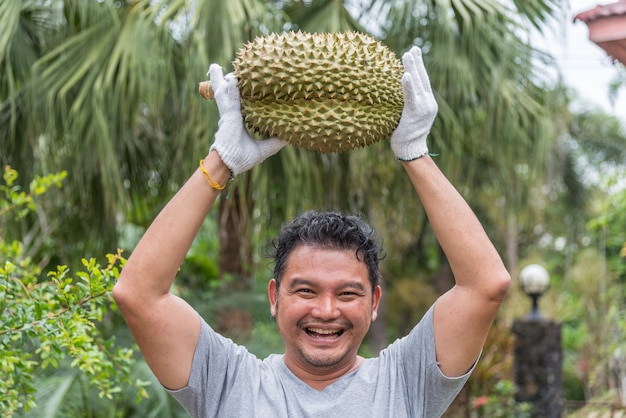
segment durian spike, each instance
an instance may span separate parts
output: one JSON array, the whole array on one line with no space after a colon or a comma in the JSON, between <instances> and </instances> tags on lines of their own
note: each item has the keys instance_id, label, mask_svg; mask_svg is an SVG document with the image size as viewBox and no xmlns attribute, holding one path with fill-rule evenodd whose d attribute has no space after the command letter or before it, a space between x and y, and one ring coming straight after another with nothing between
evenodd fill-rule
<instances>
[{"instance_id":1,"label":"durian spike","mask_svg":"<svg viewBox=\"0 0 626 418\"><path fill-rule=\"evenodd\" d=\"M213 100L214 98L214 92L211 86L211 82L209 81L206 81L199 83L199 94L206 100Z\"/></svg>"}]
</instances>

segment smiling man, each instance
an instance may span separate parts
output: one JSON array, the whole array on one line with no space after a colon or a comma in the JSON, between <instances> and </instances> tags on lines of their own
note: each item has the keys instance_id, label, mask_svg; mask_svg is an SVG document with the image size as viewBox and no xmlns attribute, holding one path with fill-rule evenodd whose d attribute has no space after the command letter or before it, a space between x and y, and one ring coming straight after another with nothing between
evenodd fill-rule
<instances>
[{"instance_id":1,"label":"smiling man","mask_svg":"<svg viewBox=\"0 0 626 418\"><path fill-rule=\"evenodd\" d=\"M295 375L315 389L321 390L337 379L361 365L363 358L357 356L357 352L371 324L376 318L378 305L381 297L380 274L378 269L379 247L371 230L359 218L333 213L307 212L283 227L280 237L276 240L274 253L275 263L274 278L269 282L268 291L271 307L271 315L275 317L282 337L285 343L284 363Z\"/></svg>"},{"instance_id":2,"label":"smiling man","mask_svg":"<svg viewBox=\"0 0 626 418\"><path fill-rule=\"evenodd\" d=\"M244 127L236 78L231 74L224 77L220 66L212 65L209 73L220 115L219 128L207 157L150 226L129 258L112 293L146 360L156 377L193 417L440 417L461 389L477 361L488 332L511 280L498 254L469 206L428 156L426 139L438 110L418 47L403 55L405 71L403 79L404 108L399 125L390 138L392 150L404 168L426 212L455 277L455 286L440 297L408 335L394 342L374 358L360 358L358 348L375 318L381 297L379 262L382 252L372 229L358 217L332 213L306 212L285 225L273 246L274 276L267 285L271 311L285 344L285 354L275 354L261 360L214 331L187 303L169 292L177 272L201 225L228 179L257 165L280 150L286 143L275 138L253 141Z\"/></svg>"}]
</instances>

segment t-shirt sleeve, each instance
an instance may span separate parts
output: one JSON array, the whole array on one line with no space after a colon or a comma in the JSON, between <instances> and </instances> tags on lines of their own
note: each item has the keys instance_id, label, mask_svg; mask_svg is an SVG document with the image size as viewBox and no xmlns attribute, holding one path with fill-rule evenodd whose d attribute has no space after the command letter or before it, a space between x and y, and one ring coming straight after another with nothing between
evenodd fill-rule
<instances>
[{"instance_id":1,"label":"t-shirt sleeve","mask_svg":"<svg viewBox=\"0 0 626 418\"><path fill-rule=\"evenodd\" d=\"M435 348L433 315L434 309L434 304L407 336L397 341L390 347L397 362L397 372L401 374L406 383L407 397L413 404L410 409L414 410L419 416L430 417L438 417L442 415L463 387L475 367L476 362L466 374L456 377L447 377L441 371L437 362Z\"/></svg>"},{"instance_id":2,"label":"t-shirt sleeve","mask_svg":"<svg viewBox=\"0 0 626 418\"><path fill-rule=\"evenodd\" d=\"M244 363L251 355L244 347L237 345L230 340L213 331L205 320L201 318L201 328L192 363L189 379L187 386L177 390L166 389L184 408L192 417L206 416L212 405L219 405L220 399L223 395L226 387L236 379L238 365Z\"/></svg>"}]
</instances>

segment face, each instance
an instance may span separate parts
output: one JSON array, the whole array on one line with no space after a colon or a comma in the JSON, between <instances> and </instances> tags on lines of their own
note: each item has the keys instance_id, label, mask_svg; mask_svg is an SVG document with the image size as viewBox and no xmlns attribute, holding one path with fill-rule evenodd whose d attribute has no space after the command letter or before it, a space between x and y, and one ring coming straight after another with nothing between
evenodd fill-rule
<instances>
[{"instance_id":1,"label":"face","mask_svg":"<svg viewBox=\"0 0 626 418\"><path fill-rule=\"evenodd\" d=\"M372 290L366 265L357 259L353 250L339 250L323 249L305 245L301 245L292 250L277 295L275 279L270 280L268 291L272 315L276 317L278 327L285 344L285 362L291 370L298 369L311 373L326 373L351 368L356 360L359 347L369 328L372 321L376 319L377 310L381 295L380 286Z\"/></svg>"}]
</instances>

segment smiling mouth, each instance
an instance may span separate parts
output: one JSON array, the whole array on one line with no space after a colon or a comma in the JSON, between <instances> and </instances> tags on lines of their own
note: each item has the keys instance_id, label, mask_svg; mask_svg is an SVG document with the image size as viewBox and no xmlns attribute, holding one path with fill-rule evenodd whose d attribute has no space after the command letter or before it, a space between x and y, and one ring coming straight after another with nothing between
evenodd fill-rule
<instances>
[{"instance_id":1,"label":"smiling mouth","mask_svg":"<svg viewBox=\"0 0 626 418\"><path fill-rule=\"evenodd\" d=\"M332 330L317 328L310 327L305 329L305 332L309 335L318 338L334 338L339 336L343 334L344 330L342 329L336 330Z\"/></svg>"}]
</instances>

